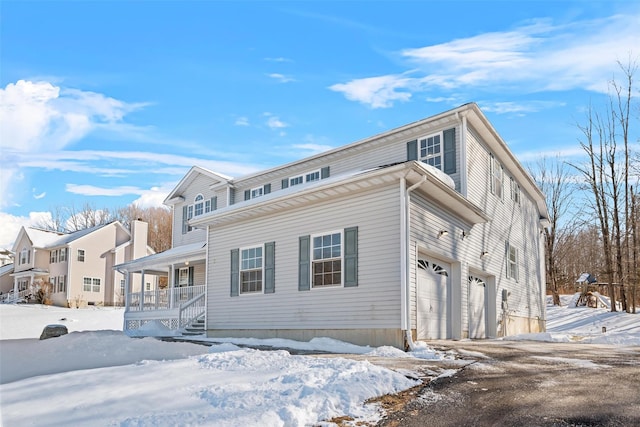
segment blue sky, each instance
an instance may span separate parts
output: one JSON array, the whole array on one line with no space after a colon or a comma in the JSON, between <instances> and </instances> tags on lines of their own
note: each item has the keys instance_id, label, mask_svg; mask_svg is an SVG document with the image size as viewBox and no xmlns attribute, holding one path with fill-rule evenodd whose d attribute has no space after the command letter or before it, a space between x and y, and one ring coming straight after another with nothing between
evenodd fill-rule
<instances>
[{"instance_id":1,"label":"blue sky","mask_svg":"<svg viewBox=\"0 0 640 427\"><path fill-rule=\"evenodd\" d=\"M472 101L477 102L520 161L529 163L544 154L579 155L577 121L583 120L588 102L602 102L609 80L620 71L615 63L640 54L640 3L623 1L365 1L235 1L103 1L37 2L4 0L0 10L0 247L11 246L19 229L60 206L90 204L97 208L126 206L134 201L144 206L158 205L189 168L196 164L234 178L346 144Z\"/></svg>"}]
</instances>

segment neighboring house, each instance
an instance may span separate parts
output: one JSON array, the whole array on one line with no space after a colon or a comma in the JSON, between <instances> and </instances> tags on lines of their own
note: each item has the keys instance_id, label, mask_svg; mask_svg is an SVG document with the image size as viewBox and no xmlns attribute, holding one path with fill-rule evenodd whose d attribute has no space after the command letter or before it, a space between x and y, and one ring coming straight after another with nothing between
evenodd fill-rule
<instances>
[{"instance_id":1,"label":"neighboring house","mask_svg":"<svg viewBox=\"0 0 640 427\"><path fill-rule=\"evenodd\" d=\"M49 298L52 304L60 306L105 305L116 305L124 303L124 277L112 268L115 264L152 254L153 250L147 246L148 223L140 221L133 221L130 233L118 220L110 223L67 234L33 228L22 227L13 246L15 261L10 274L12 281L11 297L3 297L8 301L20 299L32 300L39 289L49 288ZM139 284L140 277L134 280Z\"/></svg>"},{"instance_id":2,"label":"neighboring house","mask_svg":"<svg viewBox=\"0 0 640 427\"><path fill-rule=\"evenodd\" d=\"M197 317L204 318L204 328L208 337L278 337L302 340L325 336L359 344L390 345L406 349L416 339L453 339L490 337L545 330L543 231L549 220L544 196L474 102L372 137L295 162L235 180L194 166L164 202L173 208L173 248L167 252L116 266L130 278L134 273L165 274L172 285L164 294L129 293L124 326L130 334L159 333L146 325L155 320L170 329L185 330Z\"/></svg>"}]
</instances>

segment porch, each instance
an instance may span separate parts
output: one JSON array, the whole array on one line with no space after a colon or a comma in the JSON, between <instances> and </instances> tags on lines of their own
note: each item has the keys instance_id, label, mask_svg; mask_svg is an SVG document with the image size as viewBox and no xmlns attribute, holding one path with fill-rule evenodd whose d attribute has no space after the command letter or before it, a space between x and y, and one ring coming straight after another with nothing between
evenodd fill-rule
<instances>
[{"instance_id":1,"label":"porch","mask_svg":"<svg viewBox=\"0 0 640 427\"><path fill-rule=\"evenodd\" d=\"M181 287L172 287L164 289L157 289L152 291L132 292L127 294L127 301L124 318L124 331L129 335L143 336L176 335L203 316L205 312L205 285L196 285Z\"/></svg>"},{"instance_id":2,"label":"porch","mask_svg":"<svg viewBox=\"0 0 640 427\"><path fill-rule=\"evenodd\" d=\"M182 334L190 325L204 318L206 300L205 269L206 271L205 250L206 243L198 243L173 248L161 253L155 254L114 266L115 269L124 275L125 312L123 329L126 334L133 336L173 336ZM155 276L157 280L146 281L148 276ZM154 281L158 285L154 287L150 286Z\"/></svg>"}]
</instances>

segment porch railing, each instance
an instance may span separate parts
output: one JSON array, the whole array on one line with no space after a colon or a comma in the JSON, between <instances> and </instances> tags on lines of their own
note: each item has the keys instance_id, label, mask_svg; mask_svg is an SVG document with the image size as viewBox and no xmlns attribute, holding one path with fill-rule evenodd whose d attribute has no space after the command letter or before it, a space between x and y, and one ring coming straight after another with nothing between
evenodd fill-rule
<instances>
[{"instance_id":1,"label":"porch railing","mask_svg":"<svg viewBox=\"0 0 640 427\"><path fill-rule=\"evenodd\" d=\"M195 320L204 315L206 308L205 289L204 285L190 286L131 293L128 296L124 317L124 326L125 332L131 335L146 336L145 325L150 322L155 322L164 325L170 335L187 327ZM157 328L150 328L154 330L153 334L157 333Z\"/></svg>"},{"instance_id":2,"label":"porch railing","mask_svg":"<svg viewBox=\"0 0 640 427\"><path fill-rule=\"evenodd\" d=\"M130 293L126 310L127 311L167 310L168 309L179 308L193 299L198 296L204 295L205 289L205 285L199 285L195 286L174 287L163 289L159 289L147 291ZM143 299L142 305L141 298Z\"/></svg>"},{"instance_id":3,"label":"porch railing","mask_svg":"<svg viewBox=\"0 0 640 427\"><path fill-rule=\"evenodd\" d=\"M17 294L12 291L6 294L4 294L0 295L0 302L5 303L14 303L22 300L27 298L32 293L29 289L25 289L18 292Z\"/></svg>"}]
</instances>

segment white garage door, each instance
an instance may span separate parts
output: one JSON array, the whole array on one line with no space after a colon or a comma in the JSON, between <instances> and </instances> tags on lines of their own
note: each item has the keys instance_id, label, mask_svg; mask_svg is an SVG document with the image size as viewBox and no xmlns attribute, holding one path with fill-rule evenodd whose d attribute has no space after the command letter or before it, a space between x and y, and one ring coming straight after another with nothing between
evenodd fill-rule
<instances>
[{"instance_id":1,"label":"white garage door","mask_svg":"<svg viewBox=\"0 0 640 427\"><path fill-rule=\"evenodd\" d=\"M417 339L443 339L450 338L449 315L448 305L449 297L449 286L450 266L444 263L428 259L418 259L418 279L416 296L417 298Z\"/></svg>"},{"instance_id":2,"label":"white garage door","mask_svg":"<svg viewBox=\"0 0 640 427\"><path fill-rule=\"evenodd\" d=\"M468 276L469 294L469 337L473 339L486 338L486 279L472 275Z\"/></svg>"}]
</instances>

